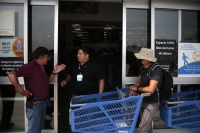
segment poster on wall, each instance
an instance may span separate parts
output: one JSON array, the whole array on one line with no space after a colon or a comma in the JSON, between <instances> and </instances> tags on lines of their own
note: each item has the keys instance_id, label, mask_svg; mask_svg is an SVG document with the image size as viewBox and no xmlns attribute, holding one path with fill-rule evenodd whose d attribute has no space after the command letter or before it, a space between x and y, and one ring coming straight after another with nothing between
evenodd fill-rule
<instances>
[{"instance_id":1,"label":"poster on wall","mask_svg":"<svg viewBox=\"0 0 200 133\"><path fill-rule=\"evenodd\" d=\"M24 64L24 39L22 38L17 38L13 39L0 39L0 75L3 76L7 76L8 73L16 68L20 67L21 66Z\"/></svg>"},{"instance_id":2,"label":"poster on wall","mask_svg":"<svg viewBox=\"0 0 200 133\"><path fill-rule=\"evenodd\" d=\"M159 39L158 39L155 39L155 57L157 58L157 62L161 65L162 68L168 72L169 72L170 68L171 61L170 63L169 57L175 57L176 55L176 40Z\"/></svg>"},{"instance_id":3,"label":"poster on wall","mask_svg":"<svg viewBox=\"0 0 200 133\"><path fill-rule=\"evenodd\" d=\"M179 50L178 57L178 77L199 77L200 75L200 43L179 43L178 46L178 52Z\"/></svg>"},{"instance_id":4,"label":"poster on wall","mask_svg":"<svg viewBox=\"0 0 200 133\"><path fill-rule=\"evenodd\" d=\"M0 36L15 36L15 11L11 10L10 11L8 10L0 10Z\"/></svg>"}]
</instances>

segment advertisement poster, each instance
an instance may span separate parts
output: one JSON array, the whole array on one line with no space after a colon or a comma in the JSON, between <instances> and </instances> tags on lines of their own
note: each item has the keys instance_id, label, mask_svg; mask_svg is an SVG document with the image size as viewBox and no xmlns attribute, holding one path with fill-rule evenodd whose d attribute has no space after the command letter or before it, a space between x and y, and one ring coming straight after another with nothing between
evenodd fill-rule
<instances>
[{"instance_id":1,"label":"advertisement poster","mask_svg":"<svg viewBox=\"0 0 200 133\"><path fill-rule=\"evenodd\" d=\"M157 58L157 62L161 65L162 68L168 72L169 72L171 62L169 61L171 60L168 60L170 56L172 58L176 56L176 40L159 39L156 39L155 42L155 57Z\"/></svg>"},{"instance_id":2,"label":"advertisement poster","mask_svg":"<svg viewBox=\"0 0 200 133\"><path fill-rule=\"evenodd\" d=\"M178 56L178 77L199 77L200 75L200 44L198 43L179 43L178 48L179 46L178 51L179 51Z\"/></svg>"},{"instance_id":3,"label":"advertisement poster","mask_svg":"<svg viewBox=\"0 0 200 133\"><path fill-rule=\"evenodd\" d=\"M16 68L17 68L23 65L24 63L24 39L22 38L17 38L13 39L0 39L0 75L3 76L7 76L8 73Z\"/></svg>"}]
</instances>

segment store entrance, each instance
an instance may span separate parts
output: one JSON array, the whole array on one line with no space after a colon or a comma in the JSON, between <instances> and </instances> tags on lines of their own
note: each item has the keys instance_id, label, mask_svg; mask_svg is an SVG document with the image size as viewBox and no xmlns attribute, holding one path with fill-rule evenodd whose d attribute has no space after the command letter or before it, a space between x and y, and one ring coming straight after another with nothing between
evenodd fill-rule
<instances>
[{"instance_id":1,"label":"store entrance","mask_svg":"<svg viewBox=\"0 0 200 133\"><path fill-rule=\"evenodd\" d=\"M73 83L69 82L66 86L62 87L60 86L60 82L65 79L70 70L72 63L77 60L77 53L80 46L86 46L90 48L91 55L90 56L90 60L92 60L99 64L103 72L105 79L105 86L104 91L110 91L115 90L117 85L120 89L122 86L122 80L121 76L122 72L122 13L122 3L96 2L67 2L61 1L59 4L59 16L58 51L58 57L59 63L63 63L66 64L66 70L61 73L58 78L59 99L58 100L59 114L60 112L58 126L59 132L66 132L66 125L68 126L67 132L71 131L68 123L66 123L68 119L69 105L70 99L73 92ZM65 123L65 127L61 125ZM63 118L64 123L61 122ZM112 8L112 11L109 10Z\"/></svg>"}]
</instances>

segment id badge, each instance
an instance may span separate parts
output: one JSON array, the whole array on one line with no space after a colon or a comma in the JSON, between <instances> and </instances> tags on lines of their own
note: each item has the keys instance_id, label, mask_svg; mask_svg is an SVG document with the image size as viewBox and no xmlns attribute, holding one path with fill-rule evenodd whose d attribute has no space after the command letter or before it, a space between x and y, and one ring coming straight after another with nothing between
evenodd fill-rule
<instances>
[{"instance_id":1,"label":"id badge","mask_svg":"<svg viewBox=\"0 0 200 133\"><path fill-rule=\"evenodd\" d=\"M77 76L77 81L82 81L83 77L83 76L84 75L80 74L78 75Z\"/></svg>"}]
</instances>

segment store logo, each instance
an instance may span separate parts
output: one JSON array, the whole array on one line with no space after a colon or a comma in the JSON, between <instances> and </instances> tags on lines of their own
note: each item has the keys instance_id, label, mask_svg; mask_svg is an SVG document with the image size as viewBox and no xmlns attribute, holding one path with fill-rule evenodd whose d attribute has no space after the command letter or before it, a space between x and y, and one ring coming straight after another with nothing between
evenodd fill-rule
<instances>
[{"instance_id":1,"label":"store logo","mask_svg":"<svg viewBox=\"0 0 200 133\"><path fill-rule=\"evenodd\" d=\"M191 44L182 44L184 45L180 47L180 50L196 50L196 48Z\"/></svg>"}]
</instances>

